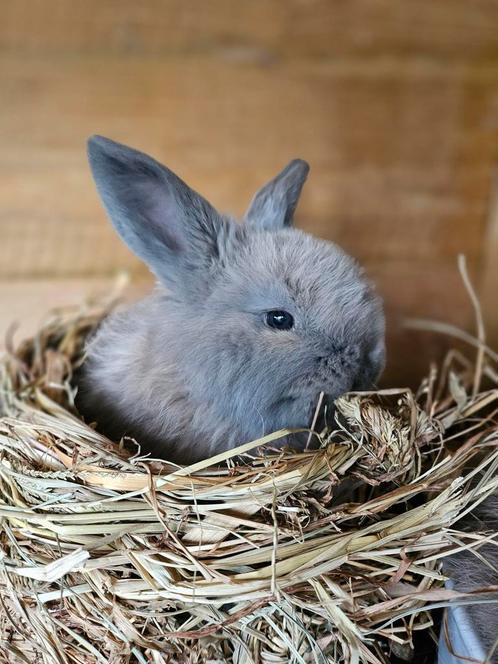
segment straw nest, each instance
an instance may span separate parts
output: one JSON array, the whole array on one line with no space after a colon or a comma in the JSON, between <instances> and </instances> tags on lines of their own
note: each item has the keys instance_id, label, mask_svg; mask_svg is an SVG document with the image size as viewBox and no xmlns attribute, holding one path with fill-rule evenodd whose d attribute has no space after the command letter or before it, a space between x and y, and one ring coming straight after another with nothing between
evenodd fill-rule
<instances>
[{"instance_id":1,"label":"straw nest","mask_svg":"<svg viewBox=\"0 0 498 664\"><path fill-rule=\"evenodd\" d=\"M0 602L1 658L3 662L85 663L164 662L385 662L408 650L415 631L432 628L431 611L463 596L443 588L442 557L462 547L476 548L493 534L460 533L455 522L497 488L498 449L496 356L479 343L477 368L454 351L437 371L434 367L415 395L405 389L346 395L338 400L334 429L313 433L321 442L321 449L299 453L270 449L281 432L186 469L141 457L132 443L113 444L79 419L73 407L72 371L81 362L84 339L98 325L103 309L57 313L32 339L7 352L0 366L3 414L0 420Z\"/></svg>"}]
</instances>

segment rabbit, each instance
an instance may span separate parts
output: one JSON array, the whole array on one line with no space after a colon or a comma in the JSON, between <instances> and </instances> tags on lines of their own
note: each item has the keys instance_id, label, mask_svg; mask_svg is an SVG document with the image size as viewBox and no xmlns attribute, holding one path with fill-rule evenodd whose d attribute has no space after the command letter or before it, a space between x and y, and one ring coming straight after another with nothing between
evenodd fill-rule
<instances>
[{"instance_id":1,"label":"rabbit","mask_svg":"<svg viewBox=\"0 0 498 664\"><path fill-rule=\"evenodd\" d=\"M483 651L483 659L489 653L488 662L498 664L498 651L497 647L498 627L498 612L496 604L496 590L498 586L498 552L496 538L494 540L482 545L477 551L466 549L443 559L443 571L451 580L451 587L460 592L467 592L488 587L494 588L494 594L490 592L489 599L494 599L493 603L483 604L478 603L465 605L462 609L476 636ZM489 496L468 515L456 524L461 531L472 532L482 531L496 534L498 530L498 493ZM448 660L446 654L438 659L442 664ZM470 653L478 659L478 653ZM466 653L460 653L464 659ZM461 626L462 632L465 627Z\"/></svg>"},{"instance_id":2,"label":"rabbit","mask_svg":"<svg viewBox=\"0 0 498 664\"><path fill-rule=\"evenodd\" d=\"M292 160L279 174L256 193L241 224L219 212L171 171L148 155L103 137L95 136L88 141L89 163L107 214L120 237L157 277L157 285L148 297L108 317L88 345L76 402L81 412L114 439L125 435L135 438L143 451L179 464L193 463L280 429L309 427L321 392L328 407L344 392L371 388L381 373L385 360L385 325L382 301L356 261L336 245L292 228L292 218L310 166L301 159ZM305 437L297 435L281 441L301 449Z\"/></svg>"}]
</instances>

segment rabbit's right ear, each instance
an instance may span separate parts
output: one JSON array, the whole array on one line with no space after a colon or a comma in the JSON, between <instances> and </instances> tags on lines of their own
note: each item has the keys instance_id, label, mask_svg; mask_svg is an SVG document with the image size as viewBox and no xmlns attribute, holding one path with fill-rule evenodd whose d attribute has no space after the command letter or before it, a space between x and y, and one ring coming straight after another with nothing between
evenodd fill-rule
<instances>
[{"instance_id":1,"label":"rabbit's right ear","mask_svg":"<svg viewBox=\"0 0 498 664\"><path fill-rule=\"evenodd\" d=\"M138 151L100 136L94 136L88 140L88 153L91 169L99 192L110 220L123 240L136 255L143 260L161 281L173 290L189 290L198 291L206 280L206 272L218 257L218 233L226 222L207 201L191 189L171 171L147 155Z\"/></svg>"},{"instance_id":2,"label":"rabbit's right ear","mask_svg":"<svg viewBox=\"0 0 498 664\"><path fill-rule=\"evenodd\" d=\"M301 191L309 171L308 163L300 159L295 159L288 164L277 176L258 191L253 199L245 216L245 222L256 228L267 230L277 230L291 225L294 212L298 202Z\"/></svg>"}]
</instances>

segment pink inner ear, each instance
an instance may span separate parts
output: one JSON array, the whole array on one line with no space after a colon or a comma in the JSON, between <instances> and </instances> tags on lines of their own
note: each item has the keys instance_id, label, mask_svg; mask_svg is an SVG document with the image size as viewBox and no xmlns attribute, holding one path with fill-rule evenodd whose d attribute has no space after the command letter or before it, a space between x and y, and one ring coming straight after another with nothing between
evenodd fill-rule
<instances>
[{"instance_id":1,"label":"pink inner ear","mask_svg":"<svg viewBox=\"0 0 498 664\"><path fill-rule=\"evenodd\" d=\"M139 197L141 202L137 207L142 206L144 218L148 225L138 230L141 235L149 232L153 235L155 240L174 252L180 252L186 249L185 239L184 216L175 199L174 195L169 191L166 183L157 183L146 181L139 186L140 193Z\"/></svg>"}]
</instances>

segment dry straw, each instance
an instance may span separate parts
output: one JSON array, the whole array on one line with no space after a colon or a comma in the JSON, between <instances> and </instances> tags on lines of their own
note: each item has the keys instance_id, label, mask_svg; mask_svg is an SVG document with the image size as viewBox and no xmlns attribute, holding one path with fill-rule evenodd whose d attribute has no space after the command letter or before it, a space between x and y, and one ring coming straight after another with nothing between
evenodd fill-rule
<instances>
[{"instance_id":1,"label":"dry straw","mask_svg":"<svg viewBox=\"0 0 498 664\"><path fill-rule=\"evenodd\" d=\"M73 408L72 371L81 362L83 342L105 313L102 308L82 312L59 312L30 340L5 355L0 368L4 415L0 420L0 602L1 661L54 663L197 662L277 663L297 662L388 662L392 652L405 653L416 630L431 630L432 610L454 601L490 601L489 588L468 596L444 589L442 558L461 547L476 549L494 533L463 534L455 522L498 487L498 391L497 358L479 339L477 368L454 350L437 372L434 367L415 395L408 390L388 390L339 398L334 427L313 434L321 449L300 454L270 449L281 433L245 445L229 453L184 469L144 458L112 443L80 421Z\"/></svg>"}]
</instances>

